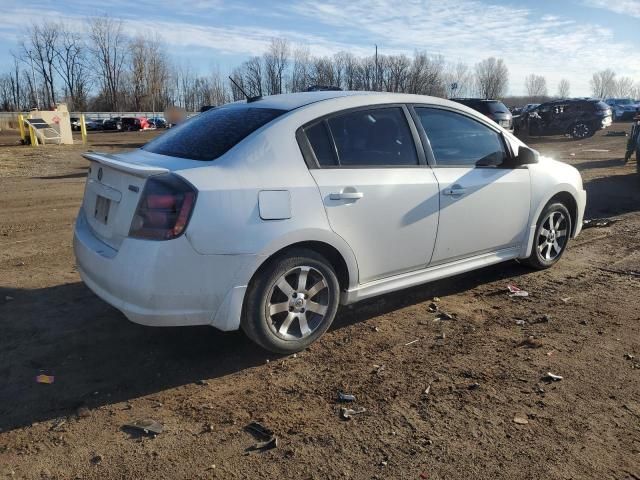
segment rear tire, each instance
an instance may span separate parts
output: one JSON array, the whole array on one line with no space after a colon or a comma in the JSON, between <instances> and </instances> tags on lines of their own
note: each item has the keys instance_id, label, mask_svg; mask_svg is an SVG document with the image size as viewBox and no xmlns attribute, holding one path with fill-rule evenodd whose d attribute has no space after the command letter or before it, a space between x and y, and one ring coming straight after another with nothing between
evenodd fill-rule
<instances>
[{"instance_id":1,"label":"rear tire","mask_svg":"<svg viewBox=\"0 0 640 480\"><path fill-rule=\"evenodd\" d=\"M524 262L533 268L538 269L546 269L558 262L566 249L572 230L572 220L569 212L565 205L558 202L547 204L543 210L537 222L531 254Z\"/></svg>"},{"instance_id":2,"label":"rear tire","mask_svg":"<svg viewBox=\"0 0 640 480\"><path fill-rule=\"evenodd\" d=\"M299 248L269 262L249 285L242 314L241 326L246 335L256 343L265 349L275 353L288 354L303 350L320 337L332 324L339 304L340 288L334 269L325 258L313 251Z\"/></svg>"},{"instance_id":3,"label":"rear tire","mask_svg":"<svg viewBox=\"0 0 640 480\"><path fill-rule=\"evenodd\" d=\"M569 132L572 138L578 140L587 138L592 136L596 133L592 126L585 122L578 122L571 127Z\"/></svg>"}]
</instances>

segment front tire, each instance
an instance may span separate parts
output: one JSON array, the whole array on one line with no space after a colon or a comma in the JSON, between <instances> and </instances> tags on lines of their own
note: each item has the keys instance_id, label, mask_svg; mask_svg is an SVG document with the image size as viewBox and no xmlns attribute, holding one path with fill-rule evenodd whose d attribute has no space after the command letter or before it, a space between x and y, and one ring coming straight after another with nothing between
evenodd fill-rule
<instances>
[{"instance_id":1,"label":"front tire","mask_svg":"<svg viewBox=\"0 0 640 480\"><path fill-rule=\"evenodd\" d=\"M570 132L571 137L578 140L587 138L593 136L595 132L591 125L587 123L583 122L578 122L571 127Z\"/></svg>"},{"instance_id":2,"label":"front tire","mask_svg":"<svg viewBox=\"0 0 640 480\"><path fill-rule=\"evenodd\" d=\"M566 249L572 229L572 222L570 214L564 203L549 203L541 214L538 220L531 255L524 261L530 266L536 269L546 269L558 262Z\"/></svg>"},{"instance_id":3,"label":"front tire","mask_svg":"<svg viewBox=\"0 0 640 480\"><path fill-rule=\"evenodd\" d=\"M334 269L325 258L311 250L301 249L292 251L271 261L258 274L249 287L242 314L241 327L249 338L267 350L275 353L288 354L303 350L320 337L332 324L339 304L340 288Z\"/></svg>"}]
</instances>

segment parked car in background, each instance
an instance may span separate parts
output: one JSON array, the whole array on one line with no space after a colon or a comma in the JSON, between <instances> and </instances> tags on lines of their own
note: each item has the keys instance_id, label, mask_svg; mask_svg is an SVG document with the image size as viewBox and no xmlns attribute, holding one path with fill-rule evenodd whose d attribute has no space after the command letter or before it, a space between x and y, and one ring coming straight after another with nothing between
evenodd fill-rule
<instances>
[{"instance_id":1,"label":"parked car in background","mask_svg":"<svg viewBox=\"0 0 640 480\"><path fill-rule=\"evenodd\" d=\"M613 121L632 120L640 107L640 102L629 98L610 98L605 100L605 103L611 107L612 111L612 117Z\"/></svg>"},{"instance_id":2,"label":"parked car in background","mask_svg":"<svg viewBox=\"0 0 640 480\"><path fill-rule=\"evenodd\" d=\"M164 118L158 117L153 117L148 119L149 124L151 127L160 128L165 128L167 127L167 123Z\"/></svg>"},{"instance_id":3,"label":"parked car in background","mask_svg":"<svg viewBox=\"0 0 640 480\"><path fill-rule=\"evenodd\" d=\"M565 99L544 103L521 115L514 120L514 133L533 136L568 135L575 139L583 139L594 135L598 130L608 128L612 123L612 115L611 110L607 104L597 99Z\"/></svg>"},{"instance_id":4,"label":"parked car in background","mask_svg":"<svg viewBox=\"0 0 640 480\"><path fill-rule=\"evenodd\" d=\"M85 118L85 126L88 131L95 130L99 130L103 128L103 121L95 119ZM72 117L70 118L72 130L77 131L81 131L81 119L78 117Z\"/></svg>"},{"instance_id":5,"label":"parked car in background","mask_svg":"<svg viewBox=\"0 0 640 480\"><path fill-rule=\"evenodd\" d=\"M132 117L121 117L118 123L118 130L127 131L138 131L142 129L142 123L140 118Z\"/></svg>"},{"instance_id":6,"label":"parked car in background","mask_svg":"<svg viewBox=\"0 0 640 480\"><path fill-rule=\"evenodd\" d=\"M121 117L112 117L114 118L104 119L102 123L102 128L105 130L117 130Z\"/></svg>"},{"instance_id":7,"label":"parked car in background","mask_svg":"<svg viewBox=\"0 0 640 480\"><path fill-rule=\"evenodd\" d=\"M290 353L306 348L330 327L340 303L346 304L508 260L520 259L538 270L554 265L581 229L586 197L579 172L572 166L543 157L482 114L441 98L402 94L326 91L269 96L249 103L237 102L209 110L165 133L138 150L120 153L85 153L90 163L84 199L75 225L74 246L78 271L88 287L135 322L155 326L210 325L226 331L242 328L256 343L273 352Z\"/></svg>"},{"instance_id":8,"label":"parked car in background","mask_svg":"<svg viewBox=\"0 0 640 480\"><path fill-rule=\"evenodd\" d=\"M513 118L512 114L506 106L501 101L495 100L489 100L470 98L453 98L452 100L472 108L488 117L507 130L511 131L513 128Z\"/></svg>"}]
</instances>

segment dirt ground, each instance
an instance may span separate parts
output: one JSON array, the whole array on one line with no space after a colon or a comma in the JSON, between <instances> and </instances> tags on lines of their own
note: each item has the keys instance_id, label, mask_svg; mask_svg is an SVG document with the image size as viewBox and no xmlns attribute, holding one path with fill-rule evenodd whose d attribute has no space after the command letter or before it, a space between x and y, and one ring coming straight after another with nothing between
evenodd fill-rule
<instances>
[{"instance_id":1,"label":"dirt ground","mask_svg":"<svg viewBox=\"0 0 640 480\"><path fill-rule=\"evenodd\" d=\"M597 136L579 143L562 137L529 140L532 147L575 166L582 171L588 196L587 218L608 216L618 221L609 227L587 229L573 242L563 260L552 269L535 273L514 261L341 309L331 331L305 352L283 358L267 354L238 333L222 333L207 327L157 329L135 325L95 296L79 281L71 246L73 222L82 199L86 163L79 154L88 148L110 151L139 146L155 133L90 133L91 146L14 147L16 136L0 132L0 205L0 478L111 479L147 478L446 479L640 479L640 278L632 273L640 271L640 181L632 164L623 164L624 137ZM244 428L254 420L275 431L279 446L266 452L249 450L258 441ZM349 421L340 420L336 391L351 392L366 411ZM134 435L122 425L144 417L160 421L166 429L156 437ZM509 298L506 285L515 284L531 293L527 298ZM439 308L454 318L440 321L428 309L435 296ZM56 376L53 384L35 383L38 373ZM555 383L542 380L548 372L564 377ZM610 130L629 130L629 124L615 124Z\"/></svg>"}]
</instances>

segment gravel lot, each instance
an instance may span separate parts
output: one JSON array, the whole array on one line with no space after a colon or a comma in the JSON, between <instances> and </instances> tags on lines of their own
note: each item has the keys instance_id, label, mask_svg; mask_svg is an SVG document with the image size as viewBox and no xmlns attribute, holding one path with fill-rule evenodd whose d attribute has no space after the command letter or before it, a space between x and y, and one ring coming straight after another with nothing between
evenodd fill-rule
<instances>
[{"instance_id":1,"label":"gravel lot","mask_svg":"<svg viewBox=\"0 0 640 480\"><path fill-rule=\"evenodd\" d=\"M156 329L135 325L95 296L79 281L71 246L73 222L82 197L86 165L80 154L88 148L107 151L138 147L156 133L90 133L90 146L15 147L15 134L0 133L0 229L0 477L74 479L168 478L425 479L640 479L640 300L640 181L632 164L623 164L625 137L605 137L603 133L580 143L561 137L530 139L531 146L581 169L588 194L587 218L611 217L618 221L608 227L586 229L571 245L560 263L550 270L534 273L514 261L341 309L332 329L306 352L282 358L262 352L239 333L224 334L208 327ZM279 447L266 451L250 451L256 440L244 427L255 420L276 432ZM336 391L352 392L366 412L348 421L340 420ZM122 425L144 417L160 421L166 429L156 437L134 435ZM509 298L506 285L513 283L531 294L526 298ZM454 319L438 320L428 307L433 301ZM56 376L53 385L34 382L39 372ZM543 380L548 371L565 378L554 383ZM610 130L629 130L630 124L615 124Z\"/></svg>"}]
</instances>

